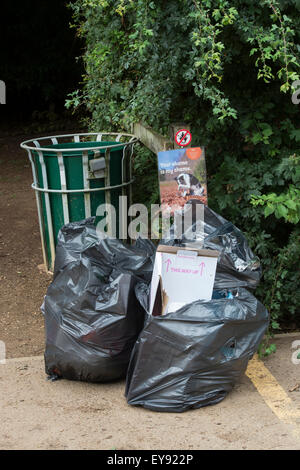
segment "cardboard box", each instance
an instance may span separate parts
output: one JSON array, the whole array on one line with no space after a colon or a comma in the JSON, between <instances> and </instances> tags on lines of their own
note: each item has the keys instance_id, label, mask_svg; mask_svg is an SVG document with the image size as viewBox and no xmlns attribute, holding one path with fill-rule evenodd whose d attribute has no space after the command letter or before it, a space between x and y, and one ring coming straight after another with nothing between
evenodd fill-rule
<instances>
[{"instance_id":1,"label":"cardboard box","mask_svg":"<svg viewBox=\"0 0 300 470\"><path fill-rule=\"evenodd\" d=\"M150 313L153 315L161 315L175 311L187 304L197 300L211 300L219 252L215 250L197 249L190 247L180 247L164 245L159 245L156 254L150 290Z\"/></svg>"}]
</instances>

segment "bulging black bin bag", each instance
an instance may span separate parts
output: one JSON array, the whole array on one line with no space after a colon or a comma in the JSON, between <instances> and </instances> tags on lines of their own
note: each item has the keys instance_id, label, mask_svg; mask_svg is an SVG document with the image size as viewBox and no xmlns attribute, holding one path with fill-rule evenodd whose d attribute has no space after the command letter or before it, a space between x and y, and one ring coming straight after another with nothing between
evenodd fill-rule
<instances>
[{"instance_id":1,"label":"bulging black bin bag","mask_svg":"<svg viewBox=\"0 0 300 470\"><path fill-rule=\"evenodd\" d=\"M200 201L191 199L185 206L182 213L183 215L188 211L194 210L193 219L194 222L184 232L180 239L175 239L174 232L176 230L173 225L169 233L165 235L165 239L162 240L162 244L185 246L193 246L197 248L211 249L219 251L220 255L218 261L214 287L219 288L242 287L255 288L258 284L262 275L259 258L253 254L243 233L234 225L215 212L207 206L203 206ZM196 228L195 208L197 204L201 204L204 210L203 214L204 218L203 222L199 224L199 220L197 220L198 227L202 227L200 231Z\"/></svg>"},{"instance_id":2,"label":"bulging black bin bag","mask_svg":"<svg viewBox=\"0 0 300 470\"><path fill-rule=\"evenodd\" d=\"M219 250L213 299L209 301L199 300L183 307L177 311L161 316L152 316L147 313L145 326L134 347L127 375L126 396L129 404L142 406L157 411L181 412L191 408L197 408L218 403L227 395L246 368L249 360L256 351L268 326L269 316L265 308L245 287L254 288L258 285L261 275L260 263L249 247L246 238L239 229L206 206L203 207L204 220L195 219L195 208L199 201L191 200L186 205L182 214L191 209L194 222L184 232L181 238L175 239L176 227L174 225L161 243L165 244ZM149 306L149 283L139 283L135 288L137 296L146 312ZM175 223L183 223L178 218Z\"/></svg>"},{"instance_id":3,"label":"bulging black bin bag","mask_svg":"<svg viewBox=\"0 0 300 470\"><path fill-rule=\"evenodd\" d=\"M54 277L70 262L84 259L88 259L94 265L99 267L104 274L109 275L113 267L128 272L145 281L150 283L153 267L153 260L155 253L155 246L151 241L143 239L137 239L134 246L128 246L117 239L107 238L102 240L98 237L94 223L95 219L94 216L80 221L67 224L59 231L56 252L54 272Z\"/></svg>"},{"instance_id":4,"label":"bulging black bin bag","mask_svg":"<svg viewBox=\"0 0 300 470\"><path fill-rule=\"evenodd\" d=\"M53 281L49 287L42 306L42 311L45 317L46 335L45 363L46 373L53 377L63 377L69 379L97 382L104 382L117 379L125 376L132 349L144 322L144 311L134 295L134 287L138 281L150 282L153 265L154 245L146 240L138 240L133 248L126 246L118 240L112 239L99 240L92 218L86 220L69 224L63 227L59 233Z\"/></svg>"},{"instance_id":5,"label":"bulging black bin bag","mask_svg":"<svg viewBox=\"0 0 300 470\"><path fill-rule=\"evenodd\" d=\"M246 368L249 360L257 350L268 325L268 313L264 306L249 292L243 288L232 289L232 299L216 295L217 299L208 301L197 301L185 306L177 311L161 316L148 315L145 326L137 341L133 351L127 375L126 396L129 404L141 406L156 411L182 412L190 408L197 408L218 403L227 395ZM148 307L149 287L145 284L136 285L137 296L146 311Z\"/></svg>"}]
</instances>

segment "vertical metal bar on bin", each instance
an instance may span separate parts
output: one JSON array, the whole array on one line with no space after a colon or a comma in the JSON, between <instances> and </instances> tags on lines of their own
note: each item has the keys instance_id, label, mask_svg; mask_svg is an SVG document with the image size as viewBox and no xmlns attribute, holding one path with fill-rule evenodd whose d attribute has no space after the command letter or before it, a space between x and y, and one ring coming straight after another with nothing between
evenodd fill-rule
<instances>
[{"instance_id":1,"label":"vertical metal bar on bin","mask_svg":"<svg viewBox=\"0 0 300 470\"><path fill-rule=\"evenodd\" d=\"M52 265L51 267L52 269L54 265L55 255L55 248L54 235L52 218L50 200L49 194L46 190L44 193L46 212L48 229L49 237L50 249ZM39 162L41 166L42 173L43 185L44 189L49 190L48 184L47 171L44 159L43 152L37 148L37 152L39 157ZM49 265L47 265L47 269L49 269Z\"/></svg>"},{"instance_id":2,"label":"vertical metal bar on bin","mask_svg":"<svg viewBox=\"0 0 300 470\"><path fill-rule=\"evenodd\" d=\"M134 144L134 142L136 138L134 135L130 140L129 143L131 143L130 147L129 160L129 181L132 181L132 159ZM132 203L132 184L130 184L129 187L129 204L131 207Z\"/></svg>"},{"instance_id":3,"label":"vertical metal bar on bin","mask_svg":"<svg viewBox=\"0 0 300 470\"><path fill-rule=\"evenodd\" d=\"M86 190L90 189L89 175L88 164L88 151L83 151L82 158L83 175L83 179L84 189ZM87 218L91 216L91 209L90 192L84 192L85 215L86 219Z\"/></svg>"},{"instance_id":4,"label":"vertical metal bar on bin","mask_svg":"<svg viewBox=\"0 0 300 470\"><path fill-rule=\"evenodd\" d=\"M36 191L35 189L35 194L36 198L38 214L39 225L41 238L42 247L42 251L44 264L47 269L48 266L46 253L45 246L45 236L44 225L42 219L41 195L37 190ZM31 151L32 150L27 150L28 156L31 164L33 176L33 180L36 187L38 184L37 172L36 168Z\"/></svg>"},{"instance_id":5,"label":"vertical metal bar on bin","mask_svg":"<svg viewBox=\"0 0 300 470\"><path fill-rule=\"evenodd\" d=\"M122 186L122 192L121 205L119 202L119 236L122 240L127 239L127 201L124 196L126 196L126 190L125 186ZM124 160L126 156L125 151L126 146L124 146L123 149L123 154L121 163L122 185L126 182L125 178L124 165ZM117 134L115 141L120 142L122 135L123 134Z\"/></svg>"},{"instance_id":6,"label":"vertical metal bar on bin","mask_svg":"<svg viewBox=\"0 0 300 470\"><path fill-rule=\"evenodd\" d=\"M57 157L59 166L60 178L61 188L63 191L67 190L66 177L64 162L63 156L62 152L57 152ZM68 197L67 193L62 193L62 200L63 210L64 220L64 224L68 224L69 222L69 214L68 201Z\"/></svg>"},{"instance_id":7,"label":"vertical metal bar on bin","mask_svg":"<svg viewBox=\"0 0 300 470\"><path fill-rule=\"evenodd\" d=\"M123 185L126 181L127 183L126 175L127 177L126 170L126 160L127 146L126 144L123 148L123 153L121 165L122 165L122 192L121 204L119 204L119 214L120 234L120 238L124 240L128 239L127 238L127 230L128 232L127 225L128 220L127 217L127 189L125 185Z\"/></svg>"},{"instance_id":8,"label":"vertical metal bar on bin","mask_svg":"<svg viewBox=\"0 0 300 470\"><path fill-rule=\"evenodd\" d=\"M106 147L105 154L105 162L106 166L105 171L105 186L106 188L110 186L110 149ZM111 230L113 226L112 224L112 220L111 207L107 208L107 215L106 217L108 221L108 230L107 234L108 236L112 236ZM110 189L105 189L105 201L106 205L111 205L111 196Z\"/></svg>"}]
</instances>

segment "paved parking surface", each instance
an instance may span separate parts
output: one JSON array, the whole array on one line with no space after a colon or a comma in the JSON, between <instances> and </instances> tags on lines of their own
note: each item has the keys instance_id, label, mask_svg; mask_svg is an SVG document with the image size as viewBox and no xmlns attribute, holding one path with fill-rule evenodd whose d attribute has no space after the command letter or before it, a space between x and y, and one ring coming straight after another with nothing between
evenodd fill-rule
<instances>
[{"instance_id":1,"label":"paved parking surface","mask_svg":"<svg viewBox=\"0 0 300 470\"><path fill-rule=\"evenodd\" d=\"M172 413L157 413L127 405L124 395L124 382L109 384L89 384L65 381L49 382L45 377L43 360L41 356L8 360L5 365L0 365L0 449L115 449L120 450L163 449L300 449L300 388L296 388L300 381L300 365L293 364L291 358L294 350L290 348L297 337L287 336L276 340L278 350L276 354L262 362L255 359L249 365L247 373L229 396L220 404L180 414Z\"/></svg>"}]
</instances>

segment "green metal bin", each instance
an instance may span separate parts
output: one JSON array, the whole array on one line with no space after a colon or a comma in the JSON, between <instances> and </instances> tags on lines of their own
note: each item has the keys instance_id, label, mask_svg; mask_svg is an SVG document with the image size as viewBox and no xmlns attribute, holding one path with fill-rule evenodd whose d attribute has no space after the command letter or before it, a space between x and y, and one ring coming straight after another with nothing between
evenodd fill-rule
<instances>
[{"instance_id":1,"label":"green metal bin","mask_svg":"<svg viewBox=\"0 0 300 470\"><path fill-rule=\"evenodd\" d=\"M32 166L33 178L32 186L36 194L39 222L41 235L44 263L47 269L52 271L54 267L55 253L58 232L63 225L67 223L81 220L91 216L96 216L98 206L105 203L115 206L117 217L117 233L122 233L125 239L127 232L127 212L119 202L119 196L128 196L131 204L131 189L132 179L131 160L134 144L138 141L132 134L102 133L81 133L39 138L23 142L20 146L27 151ZM99 162L105 166L101 171L93 172L91 168L91 160Z\"/></svg>"}]
</instances>

